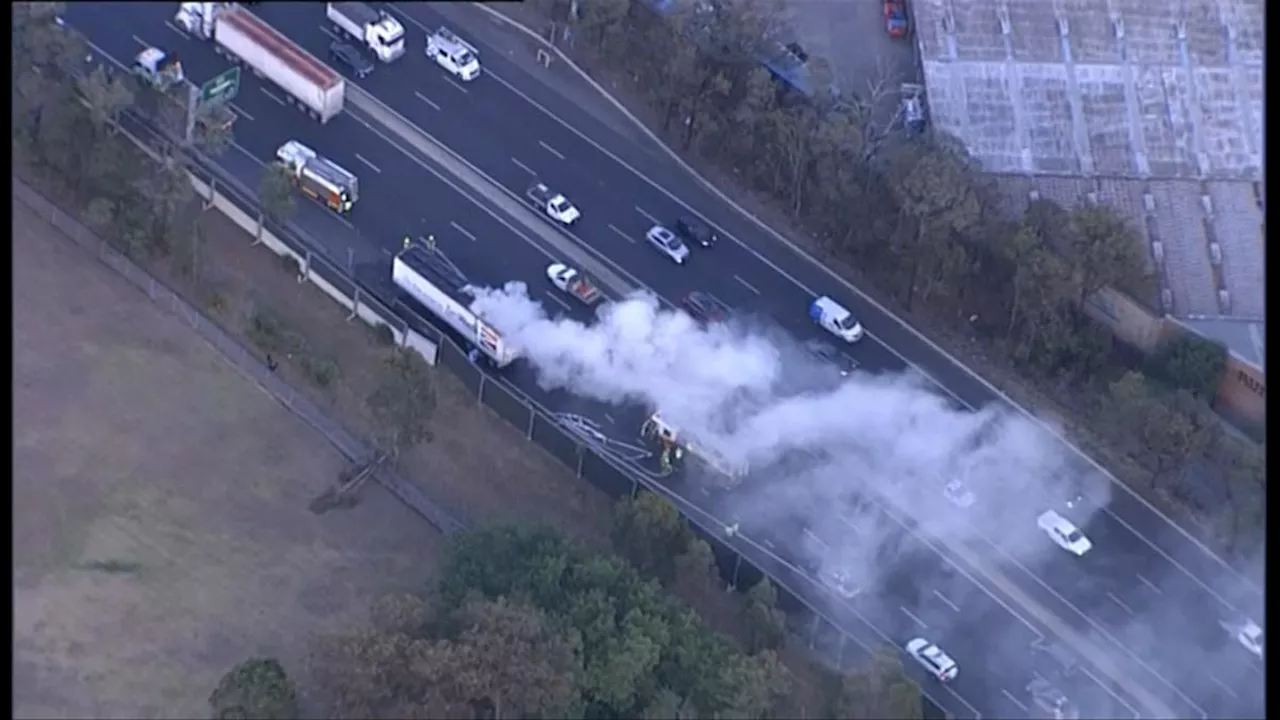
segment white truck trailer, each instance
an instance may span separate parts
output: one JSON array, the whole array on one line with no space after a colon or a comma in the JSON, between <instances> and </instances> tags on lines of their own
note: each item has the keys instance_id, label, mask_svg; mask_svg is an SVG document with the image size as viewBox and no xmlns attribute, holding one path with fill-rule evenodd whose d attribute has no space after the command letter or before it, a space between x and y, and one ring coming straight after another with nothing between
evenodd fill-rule
<instances>
[{"instance_id":1,"label":"white truck trailer","mask_svg":"<svg viewBox=\"0 0 1280 720\"><path fill-rule=\"evenodd\" d=\"M237 64L242 63L256 75L270 81L284 92L288 100L322 123L326 123L343 110L345 95L345 81L340 75L243 7L229 3L203 3L183 2L175 18L175 23L191 34L214 42L218 52Z\"/></svg>"},{"instance_id":2,"label":"white truck trailer","mask_svg":"<svg viewBox=\"0 0 1280 720\"><path fill-rule=\"evenodd\" d=\"M431 244L412 244L394 257L392 278L395 285L428 310L440 321L445 323L473 345L499 368L506 366L518 357L518 351L504 340L499 332L470 309L471 287L463 273L439 250Z\"/></svg>"},{"instance_id":3,"label":"white truck trailer","mask_svg":"<svg viewBox=\"0 0 1280 720\"><path fill-rule=\"evenodd\" d=\"M383 11L376 10L365 2L326 2L326 14L335 32L349 37L358 44L368 49L383 63L390 63L405 54L405 30L399 20Z\"/></svg>"}]
</instances>

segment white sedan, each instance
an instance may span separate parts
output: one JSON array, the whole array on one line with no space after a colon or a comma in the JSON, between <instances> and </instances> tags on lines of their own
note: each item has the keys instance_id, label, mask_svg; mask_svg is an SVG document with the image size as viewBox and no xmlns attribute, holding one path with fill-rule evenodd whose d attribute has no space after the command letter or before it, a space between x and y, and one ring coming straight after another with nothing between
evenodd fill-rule
<instances>
[{"instance_id":1,"label":"white sedan","mask_svg":"<svg viewBox=\"0 0 1280 720\"><path fill-rule=\"evenodd\" d=\"M841 569L824 569L821 574L825 584L843 599L850 600L857 596L860 592L860 588L854 583L851 574Z\"/></svg>"},{"instance_id":2,"label":"white sedan","mask_svg":"<svg viewBox=\"0 0 1280 720\"><path fill-rule=\"evenodd\" d=\"M915 638L908 642L905 647L906 652L940 682L948 682L955 679L958 674L958 665L953 659L934 644L922 638Z\"/></svg>"},{"instance_id":3,"label":"white sedan","mask_svg":"<svg viewBox=\"0 0 1280 720\"><path fill-rule=\"evenodd\" d=\"M976 499L974 494L963 481L957 478L949 480L944 487L944 495L948 500L961 509L966 509L972 506Z\"/></svg>"},{"instance_id":4,"label":"white sedan","mask_svg":"<svg viewBox=\"0 0 1280 720\"><path fill-rule=\"evenodd\" d=\"M1059 546L1078 557L1085 555L1092 547L1091 541L1071 522L1053 510L1049 510L1041 514L1037 520L1038 526Z\"/></svg>"},{"instance_id":5,"label":"white sedan","mask_svg":"<svg viewBox=\"0 0 1280 720\"><path fill-rule=\"evenodd\" d=\"M689 249L673 231L661 225L655 225L646 232L646 240L654 248L665 255L677 264L683 265L689 255Z\"/></svg>"},{"instance_id":6,"label":"white sedan","mask_svg":"<svg viewBox=\"0 0 1280 720\"><path fill-rule=\"evenodd\" d=\"M1259 625L1251 620L1247 620L1235 633L1236 640L1251 653L1260 658L1262 658L1264 651L1264 631Z\"/></svg>"}]
</instances>

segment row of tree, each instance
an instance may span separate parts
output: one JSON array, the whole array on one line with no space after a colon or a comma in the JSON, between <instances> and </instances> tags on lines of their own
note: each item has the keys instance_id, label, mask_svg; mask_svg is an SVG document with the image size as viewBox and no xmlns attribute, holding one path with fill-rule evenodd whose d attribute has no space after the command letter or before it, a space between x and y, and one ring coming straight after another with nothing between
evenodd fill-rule
<instances>
[{"instance_id":1,"label":"row of tree","mask_svg":"<svg viewBox=\"0 0 1280 720\"><path fill-rule=\"evenodd\" d=\"M782 718L794 680L773 649L761 646L747 653L707 627L699 617L621 557L588 552L552 530L503 527L469 534L453 539L437 583L426 593L385 598L376 605L370 625L355 632L323 636L316 641L306 672L313 697L325 716L339 718L516 718ZM919 691L905 676L895 651L878 652L865 669L830 684L824 717L921 718ZM215 717L296 718L299 691L275 659L252 658L229 670L209 699ZM715 569L692 559L704 551L668 544L679 531L665 524L675 513L646 500L646 510L626 502L618 514L631 519L631 529L619 533L653 574L666 574L670 581L710 582ZM774 626L777 610L745 604L748 621ZM656 563L660 549L679 550L680 562Z\"/></svg>"},{"instance_id":2,"label":"row of tree","mask_svg":"<svg viewBox=\"0 0 1280 720\"><path fill-rule=\"evenodd\" d=\"M859 279L894 297L907 310L981 341L1057 396L1072 399L1083 420L1160 413L1168 426L1186 427L1197 439L1186 443L1151 436L1139 423L1108 429L1120 449L1132 455L1174 502L1205 524L1234 529L1217 535L1229 549L1251 556L1261 543L1261 526L1231 503L1192 499L1175 467L1254 467L1261 452L1242 443L1219 443L1206 410L1225 368L1225 349L1208 342L1176 342L1150 361L1134 363L1082 309L1085 299L1107 285L1149 298L1154 292L1139 237L1111 208L1086 204L1069 210L1046 200L1034 201L1021 218L1010 219L994 186L955 139L937 131L908 137L891 120L897 91L884 76L869 83L864 92L801 98L774 80L756 59L776 53L784 15L773 0L671 4L661 17L643 0L540 0L536 4L558 30L570 29L571 50L588 66L630 79L664 134L682 150L700 156L768 198L837 257L863 273ZM1126 370L1140 370L1156 379L1141 396L1113 394L1109 384ZM1223 471L1221 495L1256 497L1252 477L1240 487L1236 471ZM1136 406L1112 413L1112 403L1133 401Z\"/></svg>"}]
</instances>

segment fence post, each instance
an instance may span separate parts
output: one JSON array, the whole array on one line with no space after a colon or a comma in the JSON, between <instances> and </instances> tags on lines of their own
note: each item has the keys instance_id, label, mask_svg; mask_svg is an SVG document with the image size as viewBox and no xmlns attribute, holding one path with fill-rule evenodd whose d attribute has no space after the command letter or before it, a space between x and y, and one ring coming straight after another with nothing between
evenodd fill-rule
<instances>
[{"instance_id":1,"label":"fence post","mask_svg":"<svg viewBox=\"0 0 1280 720\"><path fill-rule=\"evenodd\" d=\"M480 382L477 391L477 404L482 405L483 403L484 387L487 381L487 376L482 372L480 372Z\"/></svg>"},{"instance_id":2,"label":"fence post","mask_svg":"<svg viewBox=\"0 0 1280 720\"><path fill-rule=\"evenodd\" d=\"M529 406L529 419L527 435L527 440L533 441L534 431L534 426L536 419L536 414L531 406Z\"/></svg>"},{"instance_id":3,"label":"fence post","mask_svg":"<svg viewBox=\"0 0 1280 720\"><path fill-rule=\"evenodd\" d=\"M579 444L578 448L577 457L576 478L581 478L585 477L584 469L585 465L585 457L587 450L585 446Z\"/></svg>"},{"instance_id":4,"label":"fence post","mask_svg":"<svg viewBox=\"0 0 1280 720\"><path fill-rule=\"evenodd\" d=\"M543 49L539 48L536 52L536 61L545 68L549 68L552 59L550 53Z\"/></svg>"},{"instance_id":5,"label":"fence post","mask_svg":"<svg viewBox=\"0 0 1280 720\"><path fill-rule=\"evenodd\" d=\"M357 316L358 312L360 292L360 287L353 284L354 290L352 298L352 309L350 315L345 319L349 322Z\"/></svg>"},{"instance_id":6,"label":"fence post","mask_svg":"<svg viewBox=\"0 0 1280 720\"><path fill-rule=\"evenodd\" d=\"M300 284L308 280L310 272L311 255L313 254L308 250L304 253L302 267L298 269L300 273L296 281Z\"/></svg>"},{"instance_id":7,"label":"fence post","mask_svg":"<svg viewBox=\"0 0 1280 720\"><path fill-rule=\"evenodd\" d=\"M262 237L265 230L265 215L260 212L257 219L257 225L254 236L254 240L251 244L251 247L256 246L262 243Z\"/></svg>"},{"instance_id":8,"label":"fence post","mask_svg":"<svg viewBox=\"0 0 1280 720\"><path fill-rule=\"evenodd\" d=\"M844 651L848 637L844 632L840 632L840 639L837 650L836 664L838 668L843 668L843 657Z\"/></svg>"},{"instance_id":9,"label":"fence post","mask_svg":"<svg viewBox=\"0 0 1280 720\"><path fill-rule=\"evenodd\" d=\"M816 639L819 627L820 618L815 612L809 635L809 647L811 650L815 648L816 644ZM843 633L841 633L841 634L843 638Z\"/></svg>"}]
</instances>

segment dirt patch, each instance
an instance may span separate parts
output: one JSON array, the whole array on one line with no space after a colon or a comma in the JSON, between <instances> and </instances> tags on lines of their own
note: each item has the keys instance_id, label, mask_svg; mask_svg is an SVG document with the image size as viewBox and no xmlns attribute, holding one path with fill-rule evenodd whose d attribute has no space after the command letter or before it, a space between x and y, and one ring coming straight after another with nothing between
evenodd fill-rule
<instances>
[{"instance_id":1,"label":"dirt patch","mask_svg":"<svg viewBox=\"0 0 1280 720\"><path fill-rule=\"evenodd\" d=\"M24 717L204 717L208 694L224 671L249 653L279 656L291 670L300 667L309 637L363 618L369 601L381 593L420 586L429 580L443 538L374 484L366 487L359 507L318 517L307 510L308 501L333 481L346 464L323 439L234 369L198 336L17 201L14 205L15 385L14 475L15 713Z\"/></svg>"},{"instance_id":2,"label":"dirt patch","mask_svg":"<svg viewBox=\"0 0 1280 720\"><path fill-rule=\"evenodd\" d=\"M548 522L570 535L592 541L606 539L610 505L607 499L482 405L447 371L436 372L439 394L433 442L411 450L398 463L405 478L419 486L436 502L475 524L495 522ZM327 388L317 388L303 367L305 357L281 358L280 372L354 431L368 435L372 432L364 402L374 388L375 374L388 350L377 342L372 329L360 320L347 320L349 313L312 284L296 282L296 272L263 247L252 246L251 237L220 212L209 211L201 217L200 227L205 246L201 296L216 294L224 305L215 318L248 347L254 346L245 333L246 320L256 308L268 308L290 329L306 339L309 355L330 359L338 368L339 380ZM182 282L170 273L176 287Z\"/></svg>"}]
</instances>

